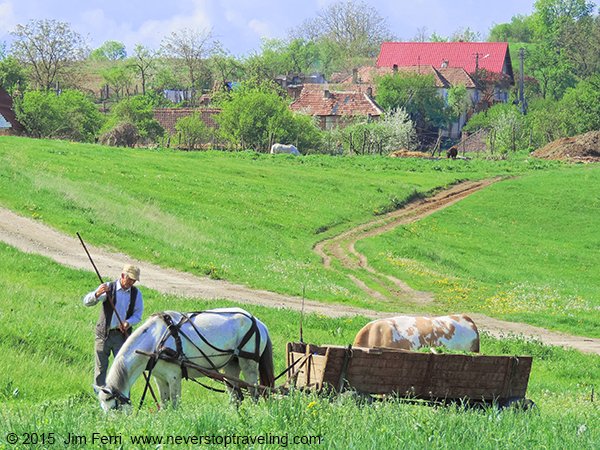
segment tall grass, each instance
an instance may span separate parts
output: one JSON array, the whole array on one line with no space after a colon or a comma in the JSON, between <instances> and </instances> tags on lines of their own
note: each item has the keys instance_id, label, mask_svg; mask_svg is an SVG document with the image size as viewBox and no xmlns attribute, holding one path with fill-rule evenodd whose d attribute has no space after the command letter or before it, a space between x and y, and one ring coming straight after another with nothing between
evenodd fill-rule
<instances>
[{"instance_id":1,"label":"tall grass","mask_svg":"<svg viewBox=\"0 0 600 450\"><path fill-rule=\"evenodd\" d=\"M594 449L600 440L598 399L592 402L592 388L600 385L600 358L558 348L552 348L516 336L498 341L486 335L482 336L482 352L486 354L532 355L534 360L527 396L538 404L533 411L487 409L477 410L455 407L429 407L394 401L367 403L358 401L350 395L328 397L294 391L288 396L276 396L255 403L245 400L239 408L230 405L226 396L203 389L192 383L184 383L182 406L176 410L168 409L158 412L148 401L142 410L127 414L118 412L104 415L91 391L93 359L93 325L100 311L82 306L81 297L89 288L90 273L61 266L40 256L21 253L6 245L0 245L0 321L0 431L0 448L196 448L200 445L131 444L135 436L180 437L216 436L221 438L237 436L238 444L231 448L275 448L279 447L310 448L318 445L292 445L292 438L307 436L320 437L320 448L485 448L561 448ZM311 314L303 317L304 339L317 344L348 344L367 319L361 317L333 319ZM284 369L284 347L286 342L298 340L299 312L258 307L247 308L268 325L274 343L276 371ZM165 296L144 288L145 316L163 309L198 310L232 303ZM23 445L25 433L36 434L38 440L52 432L55 444ZM94 433L103 436L121 436L121 445L93 442ZM277 444L244 444L242 439L262 436ZM19 436L21 445L7 445L6 436L12 432ZM142 386L139 380L131 394L135 404L140 399ZM69 434L78 436L74 444L62 444Z\"/></svg>"}]
</instances>

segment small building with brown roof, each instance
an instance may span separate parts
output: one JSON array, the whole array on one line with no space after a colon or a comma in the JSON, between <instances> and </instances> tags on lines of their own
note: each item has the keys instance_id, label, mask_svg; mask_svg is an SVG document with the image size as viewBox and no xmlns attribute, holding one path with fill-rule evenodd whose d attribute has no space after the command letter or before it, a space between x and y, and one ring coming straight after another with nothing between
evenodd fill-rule
<instances>
[{"instance_id":1,"label":"small building with brown roof","mask_svg":"<svg viewBox=\"0 0 600 450\"><path fill-rule=\"evenodd\" d=\"M289 107L294 111L310 115L316 118L321 129L328 130L338 126L343 126L356 118L361 117L369 119L378 119L383 114L383 110L378 106L371 96L364 92L348 90L340 91L336 91L330 90L328 86L318 85L310 86L306 84L299 97Z\"/></svg>"}]
</instances>

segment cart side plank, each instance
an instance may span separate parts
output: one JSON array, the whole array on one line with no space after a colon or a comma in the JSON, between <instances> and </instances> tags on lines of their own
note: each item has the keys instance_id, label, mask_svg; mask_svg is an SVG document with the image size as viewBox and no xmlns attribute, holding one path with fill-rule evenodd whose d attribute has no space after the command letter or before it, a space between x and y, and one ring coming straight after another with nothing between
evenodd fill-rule
<instances>
[{"instance_id":1,"label":"cart side plank","mask_svg":"<svg viewBox=\"0 0 600 450\"><path fill-rule=\"evenodd\" d=\"M288 364L300 358L307 357L307 364L300 370L296 380L297 387L321 389L325 387L338 391L342 385L364 393L377 394L395 394L428 399L433 398L487 400L518 398L525 397L532 361L532 357L494 356L421 353L390 349L349 348L338 346L317 346L310 344L289 343L287 348L288 352Z\"/></svg>"}]
</instances>

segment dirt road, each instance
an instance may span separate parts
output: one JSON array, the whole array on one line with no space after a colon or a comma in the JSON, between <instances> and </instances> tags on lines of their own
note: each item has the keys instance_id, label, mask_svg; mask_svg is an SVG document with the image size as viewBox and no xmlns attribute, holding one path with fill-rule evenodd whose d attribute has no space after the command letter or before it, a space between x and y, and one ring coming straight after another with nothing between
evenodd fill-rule
<instances>
[{"instance_id":1,"label":"dirt road","mask_svg":"<svg viewBox=\"0 0 600 450\"><path fill-rule=\"evenodd\" d=\"M214 280L164 268L141 261L137 261L124 254L110 253L102 249L87 245L100 272L107 274L118 274L124 261L133 261L139 265L143 274L142 285L163 293L196 298L215 299L226 299L242 303L300 310L303 299L265 291L251 289L245 286L220 280ZM41 254L61 264L79 269L90 270L89 262L81 247L77 237L64 235L34 220L20 216L7 209L0 208L0 240L24 252ZM523 324L500 321L481 315L472 315L480 329L497 336L511 333L534 337L550 345L568 346L586 352L600 354L600 340L562 334ZM412 204L367 226L345 233L346 237L353 235L352 243L365 234L403 223L400 218L404 214L417 219L449 205L489 183L485 182L481 185L457 185L449 191L437 195L439 202L433 198ZM390 314L341 305L326 304L307 299L304 303L304 311L334 317L361 315L370 318L386 317ZM324 261L331 257L330 252L338 255L337 244L343 241L337 238L323 243L316 251L323 252ZM398 279L396 285L402 288L404 295L415 295L416 301L429 301L432 294L413 291ZM365 257L351 252L364 268L368 268ZM348 264L353 264L345 251L339 253L341 258L348 258ZM399 222L394 222L393 215L397 216Z\"/></svg>"}]
</instances>

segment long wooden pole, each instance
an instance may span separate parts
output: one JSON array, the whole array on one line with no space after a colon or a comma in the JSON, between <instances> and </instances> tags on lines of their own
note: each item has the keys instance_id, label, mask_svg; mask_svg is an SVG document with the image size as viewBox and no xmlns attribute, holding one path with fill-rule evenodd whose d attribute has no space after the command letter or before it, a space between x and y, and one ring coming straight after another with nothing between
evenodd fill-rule
<instances>
[{"instance_id":1,"label":"long wooden pole","mask_svg":"<svg viewBox=\"0 0 600 450\"><path fill-rule=\"evenodd\" d=\"M107 298L111 307L112 307L113 311L116 316L120 326L120 330L126 338L129 337L129 329L125 329L123 326L123 322L116 308L113 300L109 292L107 292ZM104 283L103 279L98 270L79 232L76 233L92 265L96 273L101 284ZM147 385L148 385L151 394L156 404L158 409L160 409L160 405L155 394L147 376L145 372L142 372Z\"/></svg>"}]
</instances>

